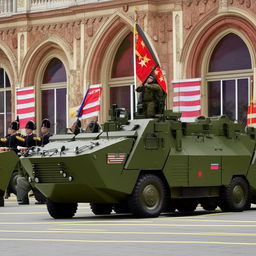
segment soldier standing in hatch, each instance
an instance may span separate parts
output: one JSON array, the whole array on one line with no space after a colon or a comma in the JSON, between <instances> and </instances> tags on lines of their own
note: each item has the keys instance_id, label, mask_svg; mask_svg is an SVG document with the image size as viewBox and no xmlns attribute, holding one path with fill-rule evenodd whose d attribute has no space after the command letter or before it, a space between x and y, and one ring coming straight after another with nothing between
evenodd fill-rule
<instances>
[{"instance_id":1,"label":"soldier standing in hatch","mask_svg":"<svg viewBox=\"0 0 256 256\"><path fill-rule=\"evenodd\" d=\"M142 84L136 88L136 91L141 93L140 98L141 98L142 108L143 113L146 118L154 117L156 114L160 114L163 113L164 108L164 93L162 89L158 83L153 75L150 75L147 79L145 84ZM163 106L160 106L160 104L163 105Z\"/></svg>"}]
</instances>

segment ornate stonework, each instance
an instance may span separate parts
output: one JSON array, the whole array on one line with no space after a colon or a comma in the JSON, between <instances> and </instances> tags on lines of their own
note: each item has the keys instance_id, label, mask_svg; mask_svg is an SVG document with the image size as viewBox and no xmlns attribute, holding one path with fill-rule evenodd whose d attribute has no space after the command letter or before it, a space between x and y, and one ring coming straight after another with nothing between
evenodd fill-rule
<instances>
[{"instance_id":1,"label":"ornate stonework","mask_svg":"<svg viewBox=\"0 0 256 256\"><path fill-rule=\"evenodd\" d=\"M0 64L8 65L9 69L14 69L11 76L11 80L22 86L32 85L35 80L35 75L45 56L61 56L66 65L69 85L69 106L75 106L79 105L85 87L90 83L101 82L103 71L102 63L106 59L110 59L108 63L112 63L113 56L108 56L108 51L112 42L118 43L120 34L132 31L133 20L137 22L147 34L159 59L161 65L165 73L169 86L173 76L173 66L179 62L187 79L199 74L198 70L200 66L201 54L213 36L229 28L240 29L240 33L245 33L254 47L256 41L254 37L256 33L251 27L253 23L248 18L256 16L256 1L250 0L151 0L144 1L138 0L127 1L117 0L114 1L107 1L104 5L96 2L89 5L74 6L66 8L42 12L34 12L20 13L12 16L0 17L0 58ZM24 0L18 0L18 8L25 12L26 5ZM239 19L227 15L230 10L238 13ZM201 31L211 20L215 21L205 31ZM107 71L103 81L107 84L109 77ZM215 18L224 15L223 19L215 20ZM184 56L190 56L188 62ZM174 38L177 45L173 46ZM173 17L174 13L178 14Z\"/></svg>"},{"instance_id":2,"label":"ornate stonework","mask_svg":"<svg viewBox=\"0 0 256 256\"><path fill-rule=\"evenodd\" d=\"M252 4L255 7L256 4L255 1L249 0L229 0L229 4L232 6L240 8L242 7L243 8L251 8Z\"/></svg>"},{"instance_id":3,"label":"ornate stonework","mask_svg":"<svg viewBox=\"0 0 256 256\"><path fill-rule=\"evenodd\" d=\"M183 10L184 28L188 31L196 24L211 12L216 8L217 10L218 6L218 5L216 1L212 0L198 0L194 1L186 0L184 1ZM226 1L228 0L223 0Z\"/></svg>"},{"instance_id":4,"label":"ornate stonework","mask_svg":"<svg viewBox=\"0 0 256 256\"><path fill-rule=\"evenodd\" d=\"M0 30L0 41L2 41L6 43L12 50L14 54L17 54L17 29L11 28L9 29Z\"/></svg>"}]
</instances>

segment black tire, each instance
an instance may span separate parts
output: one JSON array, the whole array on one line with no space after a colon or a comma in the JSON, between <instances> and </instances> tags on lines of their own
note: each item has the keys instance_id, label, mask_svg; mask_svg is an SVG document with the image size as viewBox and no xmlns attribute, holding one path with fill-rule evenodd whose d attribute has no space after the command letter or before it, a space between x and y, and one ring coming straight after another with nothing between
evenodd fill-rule
<instances>
[{"instance_id":1,"label":"black tire","mask_svg":"<svg viewBox=\"0 0 256 256\"><path fill-rule=\"evenodd\" d=\"M245 207L244 211L245 210L250 210L251 209L252 197L252 193L250 188L248 185L248 197Z\"/></svg>"},{"instance_id":2,"label":"black tire","mask_svg":"<svg viewBox=\"0 0 256 256\"><path fill-rule=\"evenodd\" d=\"M207 211L212 211L216 210L216 209L218 205L217 200L214 198L206 198L208 199L203 199L200 203L203 209Z\"/></svg>"},{"instance_id":3,"label":"black tire","mask_svg":"<svg viewBox=\"0 0 256 256\"><path fill-rule=\"evenodd\" d=\"M234 177L228 186L223 188L221 194L220 201L220 205L219 205L222 211L232 211L236 212L245 210L245 209L248 204L249 188L248 183L244 178L240 177Z\"/></svg>"},{"instance_id":4,"label":"black tire","mask_svg":"<svg viewBox=\"0 0 256 256\"><path fill-rule=\"evenodd\" d=\"M134 216L139 217L146 217L144 218L153 217L158 217L165 208L167 199L167 189L163 181L158 176L150 174L144 174L139 177L131 195L129 196L128 200L128 204L131 212Z\"/></svg>"},{"instance_id":5,"label":"black tire","mask_svg":"<svg viewBox=\"0 0 256 256\"><path fill-rule=\"evenodd\" d=\"M12 174L8 185L7 191L9 194L13 193L13 194L17 195L17 183L18 171L14 170Z\"/></svg>"},{"instance_id":6,"label":"black tire","mask_svg":"<svg viewBox=\"0 0 256 256\"><path fill-rule=\"evenodd\" d=\"M178 211L182 213L189 213L194 212L197 207L198 203L198 201L193 199L179 199L181 200L177 200L176 206Z\"/></svg>"},{"instance_id":7,"label":"black tire","mask_svg":"<svg viewBox=\"0 0 256 256\"><path fill-rule=\"evenodd\" d=\"M39 190L35 189L33 189L33 193L36 200L41 203L45 203L46 202L46 198Z\"/></svg>"},{"instance_id":8,"label":"black tire","mask_svg":"<svg viewBox=\"0 0 256 256\"><path fill-rule=\"evenodd\" d=\"M112 204L106 204L94 203L90 203L90 205L92 212L96 215L104 215L111 214L113 206Z\"/></svg>"},{"instance_id":9,"label":"black tire","mask_svg":"<svg viewBox=\"0 0 256 256\"><path fill-rule=\"evenodd\" d=\"M127 201L125 201L123 202L114 204L113 208L115 212L115 213L120 214L126 213L130 213L130 212Z\"/></svg>"},{"instance_id":10,"label":"black tire","mask_svg":"<svg viewBox=\"0 0 256 256\"><path fill-rule=\"evenodd\" d=\"M50 215L52 217L55 219L61 219L68 218L72 218L75 214L77 210L77 203L57 203L52 201L48 199L46 199L47 208Z\"/></svg>"}]
</instances>

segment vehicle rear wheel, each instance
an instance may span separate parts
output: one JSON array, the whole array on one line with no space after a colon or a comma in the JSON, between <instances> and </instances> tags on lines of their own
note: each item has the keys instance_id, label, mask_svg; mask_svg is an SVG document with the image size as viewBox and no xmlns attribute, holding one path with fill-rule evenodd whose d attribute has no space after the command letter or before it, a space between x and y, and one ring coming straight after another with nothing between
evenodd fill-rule
<instances>
[{"instance_id":1,"label":"vehicle rear wheel","mask_svg":"<svg viewBox=\"0 0 256 256\"><path fill-rule=\"evenodd\" d=\"M132 193L128 199L128 204L131 212L134 216L139 217L158 217L165 207L166 203L167 193L167 189L164 183L158 176L150 174L145 174L140 176L134 188Z\"/></svg>"},{"instance_id":2,"label":"vehicle rear wheel","mask_svg":"<svg viewBox=\"0 0 256 256\"><path fill-rule=\"evenodd\" d=\"M90 205L92 212L96 215L101 215L110 214L112 211L113 205L111 204L106 204L94 203L90 203Z\"/></svg>"},{"instance_id":3,"label":"vehicle rear wheel","mask_svg":"<svg viewBox=\"0 0 256 256\"><path fill-rule=\"evenodd\" d=\"M200 203L203 209L207 211L212 211L216 210L217 206L218 206L217 201L215 198L206 198L208 199L203 199Z\"/></svg>"},{"instance_id":4,"label":"vehicle rear wheel","mask_svg":"<svg viewBox=\"0 0 256 256\"><path fill-rule=\"evenodd\" d=\"M47 208L50 215L52 217L55 219L72 218L75 214L77 210L77 203L58 203L54 202L49 199L46 199Z\"/></svg>"},{"instance_id":5,"label":"vehicle rear wheel","mask_svg":"<svg viewBox=\"0 0 256 256\"><path fill-rule=\"evenodd\" d=\"M243 211L246 207L248 205L248 201L249 189L247 181L244 178L240 177L234 177L228 186L223 188L221 195L220 201L220 205L219 205L223 212L224 211Z\"/></svg>"},{"instance_id":6,"label":"vehicle rear wheel","mask_svg":"<svg viewBox=\"0 0 256 256\"><path fill-rule=\"evenodd\" d=\"M115 212L115 213L119 214L128 213L130 212L127 202L128 201L124 201L124 202L114 204L113 208Z\"/></svg>"},{"instance_id":7,"label":"vehicle rear wheel","mask_svg":"<svg viewBox=\"0 0 256 256\"><path fill-rule=\"evenodd\" d=\"M197 207L198 203L197 200L191 199L180 199L182 200L177 200L177 204L176 206L179 212L184 213L190 212L194 212Z\"/></svg>"}]
</instances>

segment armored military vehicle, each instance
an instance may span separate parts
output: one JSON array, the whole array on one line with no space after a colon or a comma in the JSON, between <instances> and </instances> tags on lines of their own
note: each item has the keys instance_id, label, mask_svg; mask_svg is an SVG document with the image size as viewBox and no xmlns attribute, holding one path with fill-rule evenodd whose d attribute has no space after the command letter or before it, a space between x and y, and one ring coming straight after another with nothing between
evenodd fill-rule
<instances>
[{"instance_id":1,"label":"armored military vehicle","mask_svg":"<svg viewBox=\"0 0 256 256\"><path fill-rule=\"evenodd\" d=\"M8 151L8 149L6 147L4 151L1 150L5 148L1 148L0 153L0 190L5 191L7 187L12 176L13 171L15 168L19 160L18 156L17 155L14 151Z\"/></svg>"},{"instance_id":2,"label":"armored military vehicle","mask_svg":"<svg viewBox=\"0 0 256 256\"><path fill-rule=\"evenodd\" d=\"M50 215L54 218L72 218L76 212L78 202L89 202L94 214L110 214L113 210L117 213L130 213L137 217L157 217L163 212L171 212L177 210L181 212L193 212L199 203L207 210L215 210L218 205L223 211L242 211L249 208L251 203L256 201L256 156L255 152L256 130L252 128L244 132L243 125L230 121L226 116L208 118L199 117L195 123L184 123L179 121L181 114L166 110L164 114L151 119L137 119L128 121L123 109L113 108L111 112L112 119L104 124L102 133L81 133L77 135L57 135L53 136L50 143L43 148L35 148L22 157L21 161L29 176L29 181L47 197L47 207Z\"/></svg>"}]
</instances>

